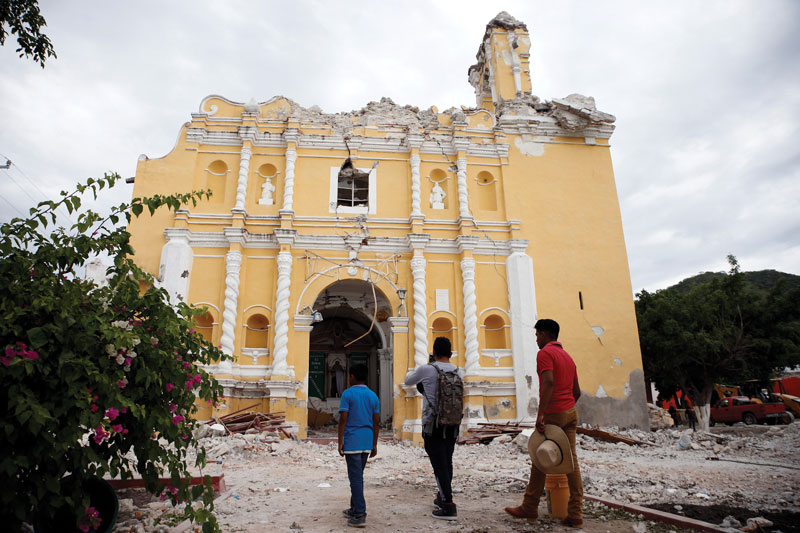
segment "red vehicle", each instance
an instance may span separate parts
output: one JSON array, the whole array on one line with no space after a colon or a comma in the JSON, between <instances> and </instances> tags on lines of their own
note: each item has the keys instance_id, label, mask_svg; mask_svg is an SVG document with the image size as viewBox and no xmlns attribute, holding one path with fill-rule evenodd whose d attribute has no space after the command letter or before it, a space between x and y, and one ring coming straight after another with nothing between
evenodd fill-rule
<instances>
[{"instance_id":1,"label":"red vehicle","mask_svg":"<svg viewBox=\"0 0 800 533\"><path fill-rule=\"evenodd\" d=\"M741 396L732 396L720 400L715 406L710 409L710 425L714 426L716 422L728 424L743 422L748 425L759 423L790 423L783 403L752 403L750 398Z\"/></svg>"}]
</instances>

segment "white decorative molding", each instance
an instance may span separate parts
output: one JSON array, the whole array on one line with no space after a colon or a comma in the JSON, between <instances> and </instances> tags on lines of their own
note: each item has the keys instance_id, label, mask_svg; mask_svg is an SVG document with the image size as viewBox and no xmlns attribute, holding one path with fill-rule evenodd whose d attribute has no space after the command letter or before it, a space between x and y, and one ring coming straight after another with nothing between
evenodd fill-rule
<instances>
[{"instance_id":1,"label":"white decorative molding","mask_svg":"<svg viewBox=\"0 0 800 533\"><path fill-rule=\"evenodd\" d=\"M421 197L420 174L420 163L421 159L419 155L415 154L410 156L409 160L411 168L412 180L411 186L412 190L412 204L411 217L420 217L424 216L421 210Z\"/></svg>"},{"instance_id":2,"label":"white decorative molding","mask_svg":"<svg viewBox=\"0 0 800 533\"><path fill-rule=\"evenodd\" d=\"M236 323L238 314L237 310L239 290L239 275L242 259L242 254L237 251L231 251L226 254L226 261L225 294L223 315L222 334L220 342L223 353L232 356L234 352ZM220 370L223 371L231 366L231 361L225 361L220 364Z\"/></svg>"},{"instance_id":3,"label":"white decorative molding","mask_svg":"<svg viewBox=\"0 0 800 533\"><path fill-rule=\"evenodd\" d=\"M413 288L414 350L414 358L415 366L425 365L428 361L427 315L426 296L426 259L422 256L415 256L410 260L413 279Z\"/></svg>"},{"instance_id":4,"label":"white decorative molding","mask_svg":"<svg viewBox=\"0 0 800 533\"><path fill-rule=\"evenodd\" d=\"M294 317L294 327L295 331L313 331L313 317L310 315L306 315L296 314Z\"/></svg>"},{"instance_id":5,"label":"white decorative molding","mask_svg":"<svg viewBox=\"0 0 800 533\"><path fill-rule=\"evenodd\" d=\"M283 251L278 254L277 260L278 268L278 275L276 297L276 310L274 344L273 375L280 376L292 376L287 363L288 349L288 332L290 288L290 279L293 261L291 252Z\"/></svg>"},{"instance_id":6,"label":"white decorative molding","mask_svg":"<svg viewBox=\"0 0 800 533\"><path fill-rule=\"evenodd\" d=\"M481 353L481 355L495 360L495 367L499 367L500 358L501 359L514 356L512 350L508 349L484 349Z\"/></svg>"},{"instance_id":7,"label":"white decorative molding","mask_svg":"<svg viewBox=\"0 0 800 533\"><path fill-rule=\"evenodd\" d=\"M297 154L296 150L292 149L286 149L286 169L284 181L284 201L282 211L293 212L293 195L294 191L295 169Z\"/></svg>"},{"instance_id":8,"label":"white decorative molding","mask_svg":"<svg viewBox=\"0 0 800 533\"><path fill-rule=\"evenodd\" d=\"M477 313L475 287L475 261L471 258L463 258L461 262L462 279L463 283L464 311L465 355L465 374L469 376L473 375L480 366L478 347Z\"/></svg>"},{"instance_id":9,"label":"white decorative molding","mask_svg":"<svg viewBox=\"0 0 800 533\"><path fill-rule=\"evenodd\" d=\"M459 209L460 216L463 218L467 218L471 217L468 200L467 177L467 158L457 158L457 183L458 187Z\"/></svg>"},{"instance_id":10,"label":"white decorative molding","mask_svg":"<svg viewBox=\"0 0 800 533\"><path fill-rule=\"evenodd\" d=\"M443 311L450 312L449 289L435 289L435 311Z\"/></svg>"},{"instance_id":11,"label":"white decorative molding","mask_svg":"<svg viewBox=\"0 0 800 533\"><path fill-rule=\"evenodd\" d=\"M389 317L388 320L390 324L390 329L392 333L407 333L408 329L409 317Z\"/></svg>"},{"instance_id":12,"label":"white decorative molding","mask_svg":"<svg viewBox=\"0 0 800 533\"><path fill-rule=\"evenodd\" d=\"M247 347L241 349L241 355L247 357L251 357L253 361L253 365L248 366L253 366L257 365L259 357L267 357L269 354L269 348L245 348Z\"/></svg>"},{"instance_id":13,"label":"white decorative molding","mask_svg":"<svg viewBox=\"0 0 800 533\"><path fill-rule=\"evenodd\" d=\"M235 205L233 210L244 210L246 198L250 159L252 155L252 150L247 147L243 147L241 153Z\"/></svg>"},{"instance_id":14,"label":"white decorative molding","mask_svg":"<svg viewBox=\"0 0 800 533\"><path fill-rule=\"evenodd\" d=\"M487 378L515 378L515 373L514 368L510 367L480 367L473 376ZM516 387L514 381L507 384L511 395L515 395Z\"/></svg>"}]
</instances>

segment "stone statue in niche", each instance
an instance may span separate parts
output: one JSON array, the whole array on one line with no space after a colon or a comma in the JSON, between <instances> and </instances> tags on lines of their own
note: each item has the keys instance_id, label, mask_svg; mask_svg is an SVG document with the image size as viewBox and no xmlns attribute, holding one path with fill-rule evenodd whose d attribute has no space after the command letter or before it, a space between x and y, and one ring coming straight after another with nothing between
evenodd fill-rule
<instances>
[{"instance_id":1,"label":"stone statue in niche","mask_svg":"<svg viewBox=\"0 0 800 533\"><path fill-rule=\"evenodd\" d=\"M265 182L262 186L262 193L260 198L258 202L261 205L273 205L274 203L273 194L275 190L275 186L271 182L271 177L266 177Z\"/></svg>"},{"instance_id":2,"label":"stone statue in niche","mask_svg":"<svg viewBox=\"0 0 800 533\"><path fill-rule=\"evenodd\" d=\"M445 192L438 183L435 183L430 195L430 200L431 208L441 210L445 208L444 204L444 200L446 196Z\"/></svg>"}]
</instances>

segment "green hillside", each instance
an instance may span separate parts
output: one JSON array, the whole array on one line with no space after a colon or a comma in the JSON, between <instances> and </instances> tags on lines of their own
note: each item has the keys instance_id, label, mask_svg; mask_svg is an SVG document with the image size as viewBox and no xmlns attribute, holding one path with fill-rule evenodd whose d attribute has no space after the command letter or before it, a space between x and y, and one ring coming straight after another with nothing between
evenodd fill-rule
<instances>
[{"instance_id":1,"label":"green hillside","mask_svg":"<svg viewBox=\"0 0 800 533\"><path fill-rule=\"evenodd\" d=\"M800 276L770 269L760 271L744 272L743 274L749 289L761 292L769 292L774 286L783 281L785 290L788 291L800 286ZM706 283L716 278L723 278L726 274L722 272L705 272L685 279L675 285L668 288L685 294L695 286L699 284Z\"/></svg>"}]
</instances>

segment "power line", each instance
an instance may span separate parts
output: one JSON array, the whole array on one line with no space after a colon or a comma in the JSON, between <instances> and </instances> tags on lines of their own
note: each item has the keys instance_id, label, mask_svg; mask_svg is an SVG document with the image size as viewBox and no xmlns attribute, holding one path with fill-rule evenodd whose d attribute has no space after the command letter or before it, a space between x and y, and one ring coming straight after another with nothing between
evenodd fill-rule
<instances>
[{"instance_id":1,"label":"power line","mask_svg":"<svg viewBox=\"0 0 800 533\"><path fill-rule=\"evenodd\" d=\"M21 215L22 218L26 218L27 215L23 214L18 207L13 204L7 199L3 196L0 196L5 202Z\"/></svg>"},{"instance_id":2,"label":"power line","mask_svg":"<svg viewBox=\"0 0 800 533\"><path fill-rule=\"evenodd\" d=\"M12 176L9 169L12 165L40 194L44 200L49 200L48 196L38 187L34 181L30 179L20 167L11 161L8 157L1 153L0 152L0 157L6 159L6 164L0 168L6 170L7 174L11 179L31 200L34 204L38 203L36 199L29 194L28 190L21 186ZM74 220L62 205L60 213L65 216L72 224L76 224ZM28 215L23 215L24 217Z\"/></svg>"}]
</instances>

